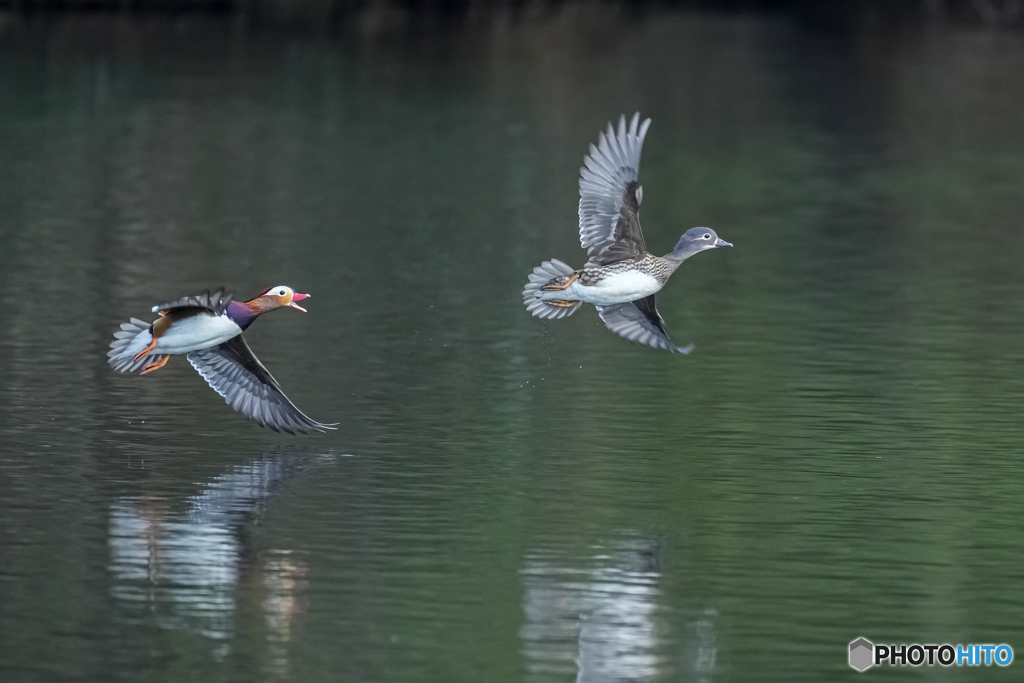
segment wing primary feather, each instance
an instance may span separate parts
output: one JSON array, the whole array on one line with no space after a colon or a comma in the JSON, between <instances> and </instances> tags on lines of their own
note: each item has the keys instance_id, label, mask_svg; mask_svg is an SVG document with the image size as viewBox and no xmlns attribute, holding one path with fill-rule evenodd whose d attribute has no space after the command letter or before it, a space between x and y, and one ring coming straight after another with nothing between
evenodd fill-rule
<instances>
[{"instance_id":1,"label":"wing primary feather","mask_svg":"<svg viewBox=\"0 0 1024 683\"><path fill-rule=\"evenodd\" d=\"M219 393L231 407L261 425L276 432L284 431L290 434L322 431L337 428L333 425L318 423L304 414L284 395L276 381L252 353L240 335L213 348L188 354L188 360L213 389Z\"/></svg>"},{"instance_id":2,"label":"wing primary feather","mask_svg":"<svg viewBox=\"0 0 1024 683\"><path fill-rule=\"evenodd\" d=\"M597 307L600 316L609 330L630 341L669 351L687 354L692 350L692 346L682 347L676 346L669 338L662 319L656 308L653 295L628 303Z\"/></svg>"},{"instance_id":3,"label":"wing primary feather","mask_svg":"<svg viewBox=\"0 0 1024 683\"><path fill-rule=\"evenodd\" d=\"M646 249L636 210L642 200L642 193L634 189L630 195L630 187L637 188L638 171L643 142L651 121L649 118L641 121L638 111L630 117L621 114L615 126L610 122L598 133L596 146L592 142L580 171L579 233L581 245L588 253L588 264L603 265L642 255Z\"/></svg>"}]
</instances>

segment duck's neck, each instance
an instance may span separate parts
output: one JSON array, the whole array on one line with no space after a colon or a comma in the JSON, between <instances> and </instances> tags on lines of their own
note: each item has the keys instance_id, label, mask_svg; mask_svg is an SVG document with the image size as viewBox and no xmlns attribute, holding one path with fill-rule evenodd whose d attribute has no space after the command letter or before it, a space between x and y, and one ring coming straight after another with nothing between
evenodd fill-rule
<instances>
[{"instance_id":1,"label":"duck's neck","mask_svg":"<svg viewBox=\"0 0 1024 683\"><path fill-rule=\"evenodd\" d=\"M664 260L670 264L673 272L687 259L699 251L699 250L692 247L692 243L681 247L678 247L664 256Z\"/></svg>"},{"instance_id":2,"label":"duck's neck","mask_svg":"<svg viewBox=\"0 0 1024 683\"><path fill-rule=\"evenodd\" d=\"M255 300L248 302L242 302L232 301L227 305L226 315L244 331L260 314L264 312L259 306L254 305Z\"/></svg>"},{"instance_id":3,"label":"duck's neck","mask_svg":"<svg viewBox=\"0 0 1024 683\"><path fill-rule=\"evenodd\" d=\"M677 249L670 252L663 257L669 265L673 272L675 272L677 268L683 264L683 262L695 253L684 249L680 250Z\"/></svg>"}]
</instances>

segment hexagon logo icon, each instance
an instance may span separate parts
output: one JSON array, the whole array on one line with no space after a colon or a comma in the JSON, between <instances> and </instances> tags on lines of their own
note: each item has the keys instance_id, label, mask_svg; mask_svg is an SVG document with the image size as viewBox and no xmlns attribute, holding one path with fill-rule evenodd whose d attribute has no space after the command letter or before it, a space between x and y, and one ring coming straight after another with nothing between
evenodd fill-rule
<instances>
[{"instance_id":1,"label":"hexagon logo icon","mask_svg":"<svg viewBox=\"0 0 1024 683\"><path fill-rule=\"evenodd\" d=\"M861 637L849 643L849 665L858 671L862 672L873 666L873 643L862 637Z\"/></svg>"}]
</instances>

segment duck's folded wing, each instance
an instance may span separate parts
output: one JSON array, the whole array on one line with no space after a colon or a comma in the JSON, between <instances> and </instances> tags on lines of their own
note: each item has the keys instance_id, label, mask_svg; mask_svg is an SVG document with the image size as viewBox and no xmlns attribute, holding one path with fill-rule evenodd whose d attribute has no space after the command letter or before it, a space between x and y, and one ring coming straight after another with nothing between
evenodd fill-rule
<instances>
[{"instance_id":1,"label":"duck's folded wing","mask_svg":"<svg viewBox=\"0 0 1024 683\"><path fill-rule=\"evenodd\" d=\"M581 169L579 215L581 246L589 252L589 265L603 265L638 256L647 252L638 217L639 207L642 200L642 191L637 182L642 145L651 121L647 119L640 124L638 112L632 118L627 128L625 116L620 117L617 133L609 122L606 132L599 134L599 142L596 147L592 144Z\"/></svg>"},{"instance_id":2,"label":"duck's folded wing","mask_svg":"<svg viewBox=\"0 0 1024 683\"><path fill-rule=\"evenodd\" d=\"M598 312L608 329L629 340L661 349L687 354L693 349L692 345L681 347L674 344L667 333L662 319L655 306L655 298L653 294L647 297L632 302L605 306L596 306Z\"/></svg>"},{"instance_id":3,"label":"duck's folded wing","mask_svg":"<svg viewBox=\"0 0 1024 683\"><path fill-rule=\"evenodd\" d=\"M323 432L335 426L316 422L300 411L285 395L270 373L254 355L242 336L239 335L217 346L187 354L188 360L210 385L216 391L236 410L258 423L275 431L310 433L316 431Z\"/></svg>"},{"instance_id":4,"label":"duck's folded wing","mask_svg":"<svg viewBox=\"0 0 1024 683\"><path fill-rule=\"evenodd\" d=\"M190 308L197 308L208 309L218 316L223 314L233 297L233 293L226 293L224 288L219 288L212 293L208 290L198 295L184 297L178 300L165 304L154 306L151 312L158 312L163 315L175 309Z\"/></svg>"}]
</instances>

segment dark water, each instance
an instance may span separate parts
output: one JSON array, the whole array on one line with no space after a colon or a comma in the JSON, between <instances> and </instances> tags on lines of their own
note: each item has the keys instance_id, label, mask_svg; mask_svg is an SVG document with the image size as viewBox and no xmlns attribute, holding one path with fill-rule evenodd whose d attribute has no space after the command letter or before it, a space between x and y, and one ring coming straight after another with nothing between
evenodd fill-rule
<instances>
[{"instance_id":1,"label":"dark water","mask_svg":"<svg viewBox=\"0 0 1024 683\"><path fill-rule=\"evenodd\" d=\"M849 679L846 644L861 634L877 642L1008 643L1024 653L1022 514L1024 255L1024 36L970 27L869 25L834 34L772 16L669 14L638 18L572 10L464 26L446 21L394 33L284 39L203 18L0 20L0 679L7 681L816 681ZM523 312L519 292L531 267L552 256L581 264L576 232L577 166L606 119L638 109L654 119L643 158L644 228L652 251L667 252L684 229L707 224L738 246L689 260L658 299L677 342L697 344L688 359L636 347L605 331L591 308L563 321L542 323ZM329 437L294 439L259 430L228 409L180 357L146 378L112 374L104 354L115 325L158 302L223 284L245 296L277 283L313 293L307 316L287 309L260 320L246 337L294 400L316 420L341 422ZM1011 680L1003 669L873 669L871 679Z\"/></svg>"}]
</instances>

